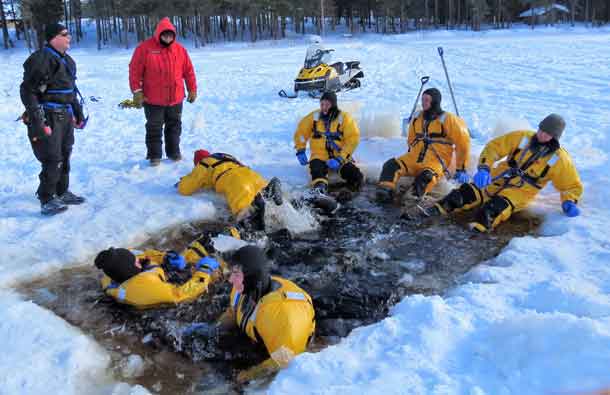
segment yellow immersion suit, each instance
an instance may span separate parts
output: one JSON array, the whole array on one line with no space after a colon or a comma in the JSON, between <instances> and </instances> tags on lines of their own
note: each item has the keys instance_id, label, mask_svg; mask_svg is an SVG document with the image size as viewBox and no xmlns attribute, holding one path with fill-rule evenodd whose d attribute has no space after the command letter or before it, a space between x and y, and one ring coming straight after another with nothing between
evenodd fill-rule
<instances>
[{"instance_id":1,"label":"yellow immersion suit","mask_svg":"<svg viewBox=\"0 0 610 395\"><path fill-rule=\"evenodd\" d=\"M398 181L401 177L408 176L416 177L423 171L427 169L433 172L434 176L427 186L424 192L429 192L444 174L448 174L454 152L456 156L456 169L465 170L468 164L470 152L470 139L468 130L463 119L449 112L444 112L436 118L429 122L424 120L424 112L413 115L413 120L410 124L408 134L408 152L394 160L399 166L388 166L387 162L380 178L379 185L394 190Z\"/></svg>"},{"instance_id":2,"label":"yellow immersion suit","mask_svg":"<svg viewBox=\"0 0 610 395\"><path fill-rule=\"evenodd\" d=\"M216 192L224 195L232 214L236 216L243 210L249 207L252 203L257 195L268 183L264 178L253 170L245 166L229 154L215 153L200 161L188 175L182 177L178 185L178 192L183 195L191 195L200 189L205 189L214 188Z\"/></svg>"},{"instance_id":3,"label":"yellow immersion suit","mask_svg":"<svg viewBox=\"0 0 610 395\"><path fill-rule=\"evenodd\" d=\"M315 331L315 314L311 298L307 293L292 282L275 276L271 276L272 291L261 298L255 306L244 306L244 299L241 294L233 289L231 293L231 304L228 313L237 325L254 342L264 344L270 356L268 360L242 373L239 378L241 381L253 379L266 372L276 370L281 367L285 367L295 356L305 351L307 346Z\"/></svg>"},{"instance_id":4,"label":"yellow immersion suit","mask_svg":"<svg viewBox=\"0 0 610 395\"><path fill-rule=\"evenodd\" d=\"M559 147L555 151L542 155L536 155L530 144L536 132L523 130L512 132L494 139L487 144L480 156L479 165L490 167L492 183L482 190L478 189L474 184L464 184L461 188L470 189L472 198L463 199L465 204L461 207L456 207L455 211L468 210L486 203L495 197L502 198L509 203L493 214L491 228L495 228L500 223L508 219L513 213L524 209L532 202L539 192L550 181L560 193L562 202L569 200L577 203L583 192L583 187L576 169L567 151ZM474 222L473 226L482 231L491 230L484 224ZM446 211L447 205L442 205Z\"/></svg>"},{"instance_id":5,"label":"yellow immersion suit","mask_svg":"<svg viewBox=\"0 0 610 395\"><path fill-rule=\"evenodd\" d=\"M181 285L169 283L164 270L161 266L166 253L156 250L147 250L136 255L136 259L149 260L148 269L134 276L120 284L115 283L105 273L101 280L102 287L105 293L120 303L130 305L139 309L153 308L168 304L175 304L192 301L196 299L207 290L209 285L215 281L220 276L220 272L210 274L199 271L195 271L193 266L203 257L209 255L203 245L196 240L181 254L193 271L192 277L185 283ZM221 269L227 265L221 261Z\"/></svg>"},{"instance_id":6,"label":"yellow immersion suit","mask_svg":"<svg viewBox=\"0 0 610 395\"><path fill-rule=\"evenodd\" d=\"M316 160L325 162L332 158L342 157L344 163L352 162L352 156L358 145L360 140L360 132L357 124L350 114L342 111L327 125L321 117L319 109L307 115L300 121L294 134L294 146L296 151L305 150L309 141L311 154L310 159L310 163ZM324 171L319 173L312 170L312 185L321 182L327 183L327 178Z\"/></svg>"}]
</instances>

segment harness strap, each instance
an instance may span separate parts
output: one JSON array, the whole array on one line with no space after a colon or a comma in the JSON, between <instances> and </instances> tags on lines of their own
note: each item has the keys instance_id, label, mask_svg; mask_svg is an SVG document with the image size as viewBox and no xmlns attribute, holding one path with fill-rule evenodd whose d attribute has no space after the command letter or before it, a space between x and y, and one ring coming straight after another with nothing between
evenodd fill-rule
<instances>
[{"instance_id":1,"label":"harness strap","mask_svg":"<svg viewBox=\"0 0 610 395\"><path fill-rule=\"evenodd\" d=\"M207 254L198 247L193 245L192 245L188 247L188 249L194 251L198 256L202 258L207 256Z\"/></svg>"},{"instance_id":2,"label":"harness strap","mask_svg":"<svg viewBox=\"0 0 610 395\"><path fill-rule=\"evenodd\" d=\"M444 125L447 115L444 111L443 113L436 118L435 119L439 121L441 126L441 133L429 133L428 129L430 122L425 121L422 116L423 133L416 133L416 137L410 147L413 147L422 141L424 145L418 156L417 162L419 163L423 162L428 151L430 149L443 168L443 171L447 177L450 175L449 169L433 145L438 144L453 146L452 142L436 139L446 137L447 134ZM414 126L416 121L420 114L418 111L417 116L413 121Z\"/></svg>"},{"instance_id":3,"label":"harness strap","mask_svg":"<svg viewBox=\"0 0 610 395\"><path fill-rule=\"evenodd\" d=\"M518 147L513 153L508 163L510 167L508 169L492 179L492 183L503 178L504 183L498 191L493 195L496 195L503 190L507 188L520 188L526 183L537 189L543 188L537 183L540 179L544 178L552 166L555 165L559 158L556 152L549 158L544 169L538 177L532 177L526 173L527 169L539 159L548 154L548 150L545 146L531 155L523 165L519 166L519 163L523 161L527 152L531 151L531 138L523 137ZM510 181L516 177L520 178L517 184L511 184ZM515 161L515 158L520 152L519 159Z\"/></svg>"},{"instance_id":4,"label":"harness strap","mask_svg":"<svg viewBox=\"0 0 610 395\"><path fill-rule=\"evenodd\" d=\"M76 94L82 107L84 103L84 98L76 85L77 76L76 75L76 69L72 69L66 59L54 49L46 45L43 49L59 60L65 66L69 73L73 81L74 85L74 89L49 89L44 93L57 94L69 94L76 93ZM52 104L57 104L59 103L46 102Z\"/></svg>"}]
</instances>

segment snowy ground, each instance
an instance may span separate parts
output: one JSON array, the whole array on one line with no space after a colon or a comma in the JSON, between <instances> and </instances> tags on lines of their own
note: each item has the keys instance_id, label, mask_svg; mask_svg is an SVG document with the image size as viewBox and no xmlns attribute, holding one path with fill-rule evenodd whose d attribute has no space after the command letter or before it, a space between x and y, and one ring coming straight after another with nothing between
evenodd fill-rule
<instances>
[{"instance_id":1,"label":"snowy ground","mask_svg":"<svg viewBox=\"0 0 610 395\"><path fill-rule=\"evenodd\" d=\"M341 343L317 354L304 354L276 378L269 392L340 393L532 394L592 390L610 386L610 239L605 228L610 218L608 162L610 114L609 30L549 29L531 31L443 32L382 37L338 38L327 40L340 60L360 60L365 73L363 89L340 96L340 102L361 120L385 118L398 128L399 119L410 111L422 75L432 76L430 85L442 88L445 109L452 110L436 48L442 44L462 114L473 131L476 152L493 133L497 120L518 118L533 125L550 112L563 114L568 124L562 143L571 153L586 185L581 218L569 219L561 214L558 195L548 188L533 209L544 213L543 238L516 238L499 257L466 275L463 283L442 297L408 297L394 308L392 316L377 324L356 330ZM88 203L53 218L41 218L35 192L39 167L31 152L24 127L13 120L22 112L18 91L26 50L16 50L0 55L0 118L4 143L0 148L0 244L4 250L0 262L0 344L2 348L0 394L81 393L83 388L98 387L101 393L146 393L145 389L112 383L106 372L108 357L95 342L51 313L17 296L10 288L23 279L43 275L66 265L90 264L96 252L111 245L132 246L164 227L195 219L212 218L229 214L221 199L209 193L187 198L178 196L171 185L191 168L191 152L198 148L232 153L268 177L279 176L290 188L302 188L308 180L305 170L297 164L292 147L292 134L298 119L316 106L314 99L281 100L275 92L290 85L304 57L306 42L290 41L276 43L238 44L208 47L190 52L198 74L200 99L193 105L185 104L182 148L186 161L149 168L146 162L142 111L117 109L117 103L128 96L127 67L132 51L76 48L71 52L79 67L79 84L84 95L102 98L88 107L92 117L86 131L77 133L72 165L72 190L88 197ZM386 159L405 150L402 138L375 138L363 140L355 156L373 180Z\"/></svg>"}]
</instances>

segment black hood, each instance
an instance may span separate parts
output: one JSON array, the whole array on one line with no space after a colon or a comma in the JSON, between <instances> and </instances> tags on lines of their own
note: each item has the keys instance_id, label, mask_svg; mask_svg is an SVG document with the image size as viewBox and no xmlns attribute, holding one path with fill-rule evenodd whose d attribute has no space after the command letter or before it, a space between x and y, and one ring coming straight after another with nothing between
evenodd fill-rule
<instances>
[{"instance_id":1,"label":"black hood","mask_svg":"<svg viewBox=\"0 0 610 395\"><path fill-rule=\"evenodd\" d=\"M135 265L136 261L135 255L127 249L121 248L114 248L110 248L100 252L95 259L95 266L100 269L115 282L121 283L142 272L142 270Z\"/></svg>"},{"instance_id":2,"label":"black hood","mask_svg":"<svg viewBox=\"0 0 610 395\"><path fill-rule=\"evenodd\" d=\"M328 114L324 114L320 113L322 119L333 120L337 117L340 111L338 108L338 103L336 93L332 91L327 91L323 93L319 101L326 100L331 103L331 107L329 110Z\"/></svg>"},{"instance_id":3,"label":"black hood","mask_svg":"<svg viewBox=\"0 0 610 395\"><path fill-rule=\"evenodd\" d=\"M268 259L263 250L255 246L246 246L239 249L233 256L231 260L231 264L240 266L244 275L244 294L256 302L269 291L271 282L270 273L270 264Z\"/></svg>"},{"instance_id":4,"label":"black hood","mask_svg":"<svg viewBox=\"0 0 610 395\"><path fill-rule=\"evenodd\" d=\"M430 110L424 111L424 119L431 120L437 117L443 113L441 106L442 97L441 93L438 89L434 88L429 88L422 93L425 95L429 95L432 99L431 106Z\"/></svg>"}]
</instances>

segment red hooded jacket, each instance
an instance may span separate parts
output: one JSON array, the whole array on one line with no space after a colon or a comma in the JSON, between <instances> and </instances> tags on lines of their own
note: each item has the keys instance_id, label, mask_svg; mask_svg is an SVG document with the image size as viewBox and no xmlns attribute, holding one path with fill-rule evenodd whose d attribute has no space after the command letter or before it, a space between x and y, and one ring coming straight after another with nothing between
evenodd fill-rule
<instances>
[{"instance_id":1,"label":"red hooded jacket","mask_svg":"<svg viewBox=\"0 0 610 395\"><path fill-rule=\"evenodd\" d=\"M183 101L185 96L184 89L184 80L189 92L196 92L197 88L195 72L189 56L185 48L175 41L168 46L163 46L160 42L160 36L163 31L171 30L176 34L176 29L167 17L161 20L157 26L153 37L141 43L136 49L132 57L129 67L129 79L131 91L143 90L146 103L154 105L168 106L175 105Z\"/></svg>"}]
</instances>

